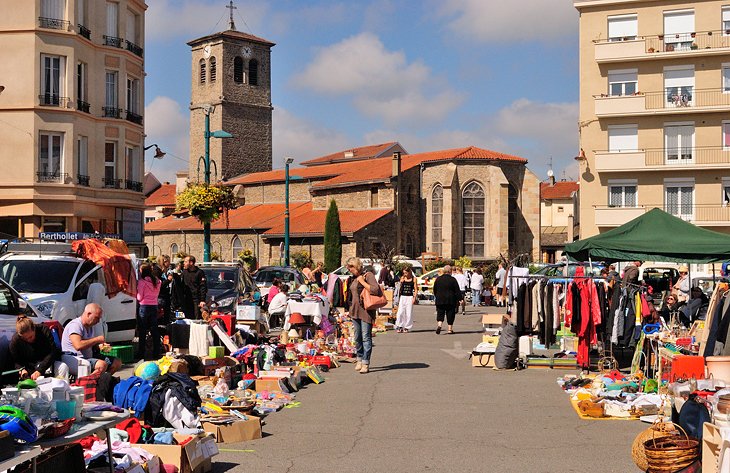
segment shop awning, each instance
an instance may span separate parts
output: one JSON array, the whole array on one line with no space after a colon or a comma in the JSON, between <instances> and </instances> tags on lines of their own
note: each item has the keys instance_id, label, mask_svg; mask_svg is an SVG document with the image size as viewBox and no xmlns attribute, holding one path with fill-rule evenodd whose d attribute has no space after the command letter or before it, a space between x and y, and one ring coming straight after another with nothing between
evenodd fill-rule
<instances>
[{"instance_id":1,"label":"shop awning","mask_svg":"<svg viewBox=\"0 0 730 473\"><path fill-rule=\"evenodd\" d=\"M586 261L590 258L611 261L632 261L636 260L699 263L708 263L730 260L730 235L701 228L656 208L620 226L601 234L565 245L565 251L570 258L579 261Z\"/></svg>"}]
</instances>

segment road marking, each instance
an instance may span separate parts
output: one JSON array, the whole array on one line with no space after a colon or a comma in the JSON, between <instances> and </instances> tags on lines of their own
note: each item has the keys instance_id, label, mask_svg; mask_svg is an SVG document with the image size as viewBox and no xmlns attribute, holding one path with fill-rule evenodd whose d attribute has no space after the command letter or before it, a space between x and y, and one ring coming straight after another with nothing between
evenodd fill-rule
<instances>
[{"instance_id":1,"label":"road marking","mask_svg":"<svg viewBox=\"0 0 730 473\"><path fill-rule=\"evenodd\" d=\"M465 350L464 349L461 341L454 341L454 349L440 349L448 354L457 359L466 359L470 356L470 352Z\"/></svg>"}]
</instances>

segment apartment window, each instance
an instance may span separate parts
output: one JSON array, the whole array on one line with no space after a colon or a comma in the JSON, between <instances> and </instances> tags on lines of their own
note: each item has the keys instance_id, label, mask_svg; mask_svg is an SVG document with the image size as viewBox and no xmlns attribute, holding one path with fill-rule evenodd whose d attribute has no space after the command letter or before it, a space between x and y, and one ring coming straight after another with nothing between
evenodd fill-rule
<instances>
[{"instance_id":1,"label":"apartment window","mask_svg":"<svg viewBox=\"0 0 730 473\"><path fill-rule=\"evenodd\" d=\"M63 86L65 82L65 57L48 55L43 54L41 57L41 66L42 70L41 81L41 103L45 105L60 105L60 101L64 91Z\"/></svg>"},{"instance_id":2,"label":"apartment window","mask_svg":"<svg viewBox=\"0 0 730 473\"><path fill-rule=\"evenodd\" d=\"M238 236L235 236L232 241L232 256L231 261L236 261L239 259L239 255L243 250L243 246L241 240Z\"/></svg>"},{"instance_id":3,"label":"apartment window","mask_svg":"<svg viewBox=\"0 0 730 473\"><path fill-rule=\"evenodd\" d=\"M723 206L729 206L730 204L730 177L725 177L724 179L723 177L722 190L722 194L721 198Z\"/></svg>"},{"instance_id":4,"label":"apartment window","mask_svg":"<svg viewBox=\"0 0 730 473\"><path fill-rule=\"evenodd\" d=\"M140 182L139 175L139 154L139 147L129 146L126 150L126 179L129 181Z\"/></svg>"},{"instance_id":5,"label":"apartment window","mask_svg":"<svg viewBox=\"0 0 730 473\"><path fill-rule=\"evenodd\" d=\"M105 106L112 108L118 108L118 94L117 81L118 73L114 71L107 71L106 74L105 97Z\"/></svg>"},{"instance_id":6,"label":"apartment window","mask_svg":"<svg viewBox=\"0 0 730 473\"><path fill-rule=\"evenodd\" d=\"M41 0L41 6L39 22L40 27L44 28L64 30L68 28L69 23L65 20L66 0Z\"/></svg>"},{"instance_id":7,"label":"apartment window","mask_svg":"<svg viewBox=\"0 0 730 473\"><path fill-rule=\"evenodd\" d=\"M724 64L722 67L722 73L723 91L726 93L730 93L730 64Z\"/></svg>"},{"instance_id":8,"label":"apartment window","mask_svg":"<svg viewBox=\"0 0 730 473\"><path fill-rule=\"evenodd\" d=\"M667 51L685 50L689 50L694 42L692 35L695 31L694 10L678 10L664 12L664 39Z\"/></svg>"},{"instance_id":9,"label":"apartment window","mask_svg":"<svg viewBox=\"0 0 730 473\"><path fill-rule=\"evenodd\" d=\"M610 153L631 152L637 151L639 149L638 142L638 125L634 124L630 125L608 125L608 149Z\"/></svg>"},{"instance_id":10,"label":"apartment window","mask_svg":"<svg viewBox=\"0 0 730 473\"><path fill-rule=\"evenodd\" d=\"M86 8L87 0L76 0L77 14L76 22L80 25L87 25L86 18Z\"/></svg>"},{"instance_id":11,"label":"apartment window","mask_svg":"<svg viewBox=\"0 0 730 473\"><path fill-rule=\"evenodd\" d=\"M558 206L557 208L557 212L559 213L563 213L564 211L564 207L562 206Z\"/></svg>"},{"instance_id":12,"label":"apartment window","mask_svg":"<svg viewBox=\"0 0 730 473\"><path fill-rule=\"evenodd\" d=\"M637 181L633 180L621 181L613 181L609 180L608 184L609 194L609 201L608 203L610 207L636 207L638 202L637 193Z\"/></svg>"},{"instance_id":13,"label":"apartment window","mask_svg":"<svg viewBox=\"0 0 730 473\"><path fill-rule=\"evenodd\" d=\"M87 83L88 71L88 65L83 62L77 62L77 99L86 102L88 101L88 87Z\"/></svg>"},{"instance_id":14,"label":"apartment window","mask_svg":"<svg viewBox=\"0 0 730 473\"><path fill-rule=\"evenodd\" d=\"M254 86L258 86L258 61L255 59L251 59L249 62L249 84Z\"/></svg>"},{"instance_id":15,"label":"apartment window","mask_svg":"<svg viewBox=\"0 0 730 473\"><path fill-rule=\"evenodd\" d=\"M463 239L464 255L474 257L484 257L485 228L485 193L483 187L476 182L472 182L464 188L462 194L463 216L463 226L464 230Z\"/></svg>"},{"instance_id":16,"label":"apartment window","mask_svg":"<svg viewBox=\"0 0 730 473\"><path fill-rule=\"evenodd\" d=\"M63 133L47 132L40 132L39 156L38 171L40 180L54 179L60 179L62 170L62 163L63 141L64 137Z\"/></svg>"},{"instance_id":17,"label":"apartment window","mask_svg":"<svg viewBox=\"0 0 730 473\"><path fill-rule=\"evenodd\" d=\"M114 187L115 183L116 175L116 143L112 142L105 142L105 160L104 175L105 185L108 187Z\"/></svg>"},{"instance_id":18,"label":"apartment window","mask_svg":"<svg viewBox=\"0 0 730 473\"><path fill-rule=\"evenodd\" d=\"M693 216L694 192L694 181L691 179L665 180L665 211L670 214L687 220L691 220Z\"/></svg>"},{"instance_id":19,"label":"apartment window","mask_svg":"<svg viewBox=\"0 0 730 473\"><path fill-rule=\"evenodd\" d=\"M638 20L637 15L622 15L618 16L612 16L608 17L608 33L609 41L623 41L636 39L638 35Z\"/></svg>"},{"instance_id":20,"label":"apartment window","mask_svg":"<svg viewBox=\"0 0 730 473\"><path fill-rule=\"evenodd\" d=\"M442 236L443 214L443 188L438 184L433 190L431 196L432 236L432 251L438 255L441 255L442 251Z\"/></svg>"},{"instance_id":21,"label":"apartment window","mask_svg":"<svg viewBox=\"0 0 730 473\"><path fill-rule=\"evenodd\" d=\"M115 2L107 2L107 19L106 34L107 36L115 38L119 36L118 26L118 22L119 4Z\"/></svg>"},{"instance_id":22,"label":"apartment window","mask_svg":"<svg viewBox=\"0 0 730 473\"><path fill-rule=\"evenodd\" d=\"M59 217L55 218L47 217L43 217L43 232L66 232L66 221L65 217Z\"/></svg>"},{"instance_id":23,"label":"apartment window","mask_svg":"<svg viewBox=\"0 0 730 473\"><path fill-rule=\"evenodd\" d=\"M77 143L77 172L79 176L84 176L87 180L89 175L88 168L88 137L84 136L78 136Z\"/></svg>"},{"instance_id":24,"label":"apartment window","mask_svg":"<svg viewBox=\"0 0 730 473\"><path fill-rule=\"evenodd\" d=\"M722 31L723 29L725 35L730 35L730 6L725 6L723 7L722 8Z\"/></svg>"},{"instance_id":25,"label":"apartment window","mask_svg":"<svg viewBox=\"0 0 730 473\"><path fill-rule=\"evenodd\" d=\"M378 196L378 187L374 187L370 189L370 206L371 208L375 208L379 207Z\"/></svg>"},{"instance_id":26,"label":"apartment window","mask_svg":"<svg viewBox=\"0 0 730 473\"><path fill-rule=\"evenodd\" d=\"M635 68L631 70L622 70L608 71L609 93L610 96L617 96L632 95L636 93L638 89L638 72Z\"/></svg>"},{"instance_id":27,"label":"apartment window","mask_svg":"<svg viewBox=\"0 0 730 473\"><path fill-rule=\"evenodd\" d=\"M127 110L135 114L138 114L140 109L139 102L139 89L140 81L132 77L127 77Z\"/></svg>"},{"instance_id":28,"label":"apartment window","mask_svg":"<svg viewBox=\"0 0 730 473\"><path fill-rule=\"evenodd\" d=\"M694 67L673 67L664 69L664 82L666 97L666 103L668 107L686 107L692 105L695 80Z\"/></svg>"},{"instance_id":29,"label":"apartment window","mask_svg":"<svg viewBox=\"0 0 730 473\"><path fill-rule=\"evenodd\" d=\"M199 76L200 84L205 84L206 82L206 64L204 59L201 59L199 63Z\"/></svg>"},{"instance_id":30,"label":"apartment window","mask_svg":"<svg viewBox=\"0 0 730 473\"><path fill-rule=\"evenodd\" d=\"M665 136L665 140L666 160L671 163L676 163L682 161L693 160L694 132L694 124L678 124L676 125L666 125L664 130Z\"/></svg>"},{"instance_id":31,"label":"apartment window","mask_svg":"<svg viewBox=\"0 0 730 473\"><path fill-rule=\"evenodd\" d=\"M726 151L730 149L730 122L726 121L724 121L722 125L722 135L723 147Z\"/></svg>"},{"instance_id":32,"label":"apartment window","mask_svg":"<svg viewBox=\"0 0 730 473\"><path fill-rule=\"evenodd\" d=\"M234 60L234 83L244 83L244 60L240 57L236 57Z\"/></svg>"},{"instance_id":33,"label":"apartment window","mask_svg":"<svg viewBox=\"0 0 730 473\"><path fill-rule=\"evenodd\" d=\"M139 16L129 9L127 12L126 39L134 43L139 43L138 32L138 28Z\"/></svg>"}]
</instances>

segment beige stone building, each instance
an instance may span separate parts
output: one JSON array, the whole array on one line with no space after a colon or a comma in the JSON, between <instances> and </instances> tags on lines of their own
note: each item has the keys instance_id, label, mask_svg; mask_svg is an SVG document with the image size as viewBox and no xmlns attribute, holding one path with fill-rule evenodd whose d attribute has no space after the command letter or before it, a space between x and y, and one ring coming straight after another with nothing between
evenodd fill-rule
<instances>
[{"instance_id":1,"label":"beige stone building","mask_svg":"<svg viewBox=\"0 0 730 473\"><path fill-rule=\"evenodd\" d=\"M580 116L581 178L581 237L585 238L622 224L652 208L658 207L698 225L720 231L730 231L730 82L730 2L717 0L689 1L667 0L577 0L573 3L580 13Z\"/></svg>"},{"instance_id":2,"label":"beige stone building","mask_svg":"<svg viewBox=\"0 0 730 473\"><path fill-rule=\"evenodd\" d=\"M562 181L556 182L554 176L550 176L549 181L540 183L541 237L541 261L547 263L554 263L561 258L565 244L573 241L579 234L579 183L572 181Z\"/></svg>"},{"instance_id":3,"label":"beige stone building","mask_svg":"<svg viewBox=\"0 0 730 473\"><path fill-rule=\"evenodd\" d=\"M142 243L143 191L142 187L144 140L144 33L146 4L140 0L103 1L99 0L0 0L0 60L6 67L0 81L0 159L5 170L0 177L0 232L12 236L36 237L42 232L95 232L119 234L134 248Z\"/></svg>"}]
</instances>

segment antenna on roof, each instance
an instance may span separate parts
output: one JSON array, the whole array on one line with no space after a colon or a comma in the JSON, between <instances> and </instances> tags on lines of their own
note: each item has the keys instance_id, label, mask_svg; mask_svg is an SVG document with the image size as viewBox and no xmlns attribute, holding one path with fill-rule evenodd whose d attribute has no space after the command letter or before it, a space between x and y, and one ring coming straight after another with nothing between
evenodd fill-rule
<instances>
[{"instance_id":1,"label":"antenna on roof","mask_svg":"<svg viewBox=\"0 0 730 473\"><path fill-rule=\"evenodd\" d=\"M233 0L230 0L229 4L225 7L230 10L229 15L229 30L236 30L236 29L233 16L233 10L237 9L237 8L234 4Z\"/></svg>"}]
</instances>

